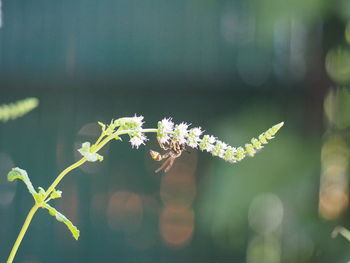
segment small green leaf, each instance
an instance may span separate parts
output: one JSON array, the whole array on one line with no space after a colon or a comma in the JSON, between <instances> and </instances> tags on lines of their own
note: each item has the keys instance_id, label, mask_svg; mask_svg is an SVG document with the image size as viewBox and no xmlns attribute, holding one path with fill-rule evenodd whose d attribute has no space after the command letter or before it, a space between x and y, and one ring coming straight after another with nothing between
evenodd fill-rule
<instances>
[{"instance_id":1,"label":"small green leaf","mask_svg":"<svg viewBox=\"0 0 350 263\"><path fill-rule=\"evenodd\" d=\"M98 161L102 162L104 158L102 158L104 157L96 153L98 160Z\"/></svg>"},{"instance_id":2,"label":"small green leaf","mask_svg":"<svg viewBox=\"0 0 350 263\"><path fill-rule=\"evenodd\" d=\"M96 153L92 153L91 151L91 147L90 142L85 142L81 145L83 146L79 149L78 150L81 154L83 156L87 159L87 161L91 162L100 161L100 162L103 161L103 156L100 155Z\"/></svg>"},{"instance_id":3,"label":"small green leaf","mask_svg":"<svg viewBox=\"0 0 350 263\"><path fill-rule=\"evenodd\" d=\"M61 198L62 196L62 191L54 189L50 195L51 200L52 199Z\"/></svg>"},{"instance_id":4,"label":"small green leaf","mask_svg":"<svg viewBox=\"0 0 350 263\"><path fill-rule=\"evenodd\" d=\"M36 203L41 203L45 200L44 199L46 192L42 187L38 187L39 191L38 193L33 194L34 200L35 198Z\"/></svg>"},{"instance_id":5,"label":"small green leaf","mask_svg":"<svg viewBox=\"0 0 350 263\"><path fill-rule=\"evenodd\" d=\"M38 194L35 190L30 180L26 171L17 167L15 168L14 168L8 173L7 177L8 181L14 181L15 179L19 179L23 181L26 185L28 189L28 190L33 196Z\"/></svg>"},{"instance_id":6,"label":"small green leaf","mask_svg":"<svg viewBox=\"0 0 350 263\"><path fill-rule=\"evenodd\" d=\"M38 187L39 191L38 193L42 195L45 195L46 193L45 189L41 187Z\"/></svg>"},{"instance_id":7,"label":"small green leaf","mask_svg":"<svg viewBox=\"0 0 350 263\"><path fill-rule=\"evenodd\" d=\"M36 203L42 203L44 200L43 195L39 194L33 194L33 197Z\"/></svg>"},{"instance_id":8,"label":"small green leaf","mask_svg":"<svg viewBox=\"0 0 350 263\"><path fill-rule=\"evenodd\" d=\"M50 215L55 216L58 221L64 223L68 228L71 232L73 236L77 241L80 235L80 231L77 228L77 227L73 225L73 223L62 214L48 204L44 204L43 207L47 209L49 211Z\"/></svg>"},{"instance_id":9,"label":"small green leaf","mask_svg":"<svg viewBox=\"0 0 350 263\"><path fill-rule=\"evenodd\" d=\"M105 130L106 125L104 123L100 122L98 122L98 123L101 127L104 132Z\"/></svg>"}]
</instances>

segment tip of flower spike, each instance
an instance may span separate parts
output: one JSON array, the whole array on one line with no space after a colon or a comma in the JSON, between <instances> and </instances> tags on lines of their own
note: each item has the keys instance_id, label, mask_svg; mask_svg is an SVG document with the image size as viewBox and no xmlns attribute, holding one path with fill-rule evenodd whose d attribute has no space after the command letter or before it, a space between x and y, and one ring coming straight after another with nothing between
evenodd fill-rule
<instances>
[{"instance_id":1,"label":"tip of flower spike","mask_svg":"<svg viewBox=\"0 0 350 263\"><path fill-rule=\"evenodd\" d=\"M284 122L281 122L273 126L274 130L275 128L277 132L284 124Z\"/></svg>"}]
</instances>

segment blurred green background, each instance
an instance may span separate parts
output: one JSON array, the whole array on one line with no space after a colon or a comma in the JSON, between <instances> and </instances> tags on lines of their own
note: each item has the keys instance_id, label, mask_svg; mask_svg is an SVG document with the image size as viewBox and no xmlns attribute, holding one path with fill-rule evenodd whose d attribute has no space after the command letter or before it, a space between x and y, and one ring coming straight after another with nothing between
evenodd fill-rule
<instances>
[{"instance_id":1,"label":"blurred green background","mask_svg":"<svg viewBox=\"0 0 350 263\"><path fill-rule=\"evenodd\" d=\"M348 202L350 95L347 86L350 80L350 23L350 0L221 0L165 0L35 1L3 0L2 5L2 27L0 31L0 73L1 103L7 103L28 97L38 97L41 103L37 109L22 118L0 124L0 263L5 261L32 202L23 183L8 183L5 176L11 168L17 166L27 170L35 186L48 187L57 174L79 158L77 150L85 140L93 141L99 134L98 120L107 123L113 118L142 114L145 118L147 127L155 127L158 120L167 117L201 126L208 132L235 146L241 145L280 121L285 121L285 125L274 140L253 158L233 165L195 150L183 154L168 174L162 176L153 172L159 166L148 155L149 149L160 150L152 135L148 144L138 150L132 149L127 141L111 143L102 153L106 160L102 163L85 165L69 174L60 185L64 197L53 204L77 225L82 234L77 243L64 226L42 210L37 213L18 252L15 262L27 263L124 262L185 262L219 263L234 262L261 263L348 262L350 258L350 243L341 237L331 239L331 233L338 224L350 228Z\"/></svg>"}]
</instances>

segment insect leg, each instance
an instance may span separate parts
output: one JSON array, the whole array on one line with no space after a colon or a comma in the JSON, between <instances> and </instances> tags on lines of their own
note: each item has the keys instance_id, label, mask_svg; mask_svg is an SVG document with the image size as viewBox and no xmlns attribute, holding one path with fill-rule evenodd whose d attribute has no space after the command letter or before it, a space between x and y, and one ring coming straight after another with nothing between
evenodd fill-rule
<instances>
[{"instance_id":1,"label":"insect leg","mask_svg":"<svg viewBox=\"0 0 350 263\"><path fill-rule=\"evenodd\" d=\"M174 158L170 157L165 161L164 162L157 170L154 171L157 173L160 171L164 170L165 172L165 169L169 170L171 166L168 168L170 162L171 165L174 161Z\"/></svg>"},{"instance_id":2,"label":"insect leg","mask_svg":"<svg viewBox=\"0 0 350 263\"><path fill-rule=\"evenodd\" d=\"M172 166L174 162L175 158L171 158L171 156L167 161L169 160L169 164L167 166L164 170L165 173L169 171Z\"/></svg>"},{"instance_id":3,"label":"insect leg","mask_svg":"<svg viewBox=\"0 0 350 263\"><path fill-rule=\"evenodd\" d=\"M165 151L167 151L171 148L167 146L166 146L158 140L158 143L161 148Z\"/></svg>"}]
</instances>

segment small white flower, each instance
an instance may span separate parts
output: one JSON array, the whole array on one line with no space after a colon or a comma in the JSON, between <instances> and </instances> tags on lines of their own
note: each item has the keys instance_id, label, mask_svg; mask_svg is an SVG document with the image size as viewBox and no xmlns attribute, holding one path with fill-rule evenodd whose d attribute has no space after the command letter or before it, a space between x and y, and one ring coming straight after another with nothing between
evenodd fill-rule
<instances>
[{"instance_id":1,"label":"small white flower","mask_svg":"<svg viewBox=\"0 0 350 263\"><path fill-rule=\"evenodd\" d=\"M253 146L252 144L245 144L245 146L246 154L252 157L255 155L256 151Z\"/></svg>"},{"instance_id":2,"label":"small white flower","mask_svg":"<svg viewBox=\"0 0 350 263\"><path fill-rule=\"evenodd\" d=\"M183 122L178 125L175 125L178 127L176 127L179 132L180 136L184 136L184 137L188 135L188 130L187 130L189 125L186 123Z\"/></svg>"},{"instance_id":3,"label":"small white flower","mask_svg":"<svg viewBox=\"0 0 350 263\"><path fill-rule=\"evenodd\" d=\"M140 145L144 144L146 143L144 142L148 140L146 136L142 133L137 133L132 136L131 135L130 142L133 148L136 147L138 149Z\"/></svg>"},{"instance_id":4,"label":"small white flower","mask_svg":"<svg viewBox=\"0 0 350 263\"><path fill-rule=\"evenodd\" d=\"M221 158L224 158L225 152L225 151L227 148L227 144L221 141L217 140L215 145L212 151L212 155L215 156L217 156Z\"/></svg>"},{"instance_id":5,"label":"small white flower","mask_svg":"<svg viewBox=\"0 0 350 263\"><path fill-rule=\"evenodd\" d=\"M128 117L120 118L114 121L112 121L108 128L108 132L114 132L115 128L119 126L119 129L126 130L137 130L135 131L142 129L142 126L144 122L142 121L144 117L142 116L137 116L136 113L134 117Z\"/></svg>"},{"instance_id":6,"label":"small white flower","mask_svg":"<svg viewBox=\"0 0 350 263\"><path fill-rule=\"evenodd\" d=\"M170 135L173 131L174 124L171 119L172 118L164 118L163 120L158 122L158 129L157 136L158 140L162 143L166 143L169 141L170 137Z\"/></svg>"},{"instance_id":7,"label":"small white flower","mask_svg":"<svg viewBox=\"0 0 350 263\"><path fill-rule=\"evenodd\" d=\"M225 160L231 162L231 163L235 163L237 161L235 155L235 154L237 151L235 147L228 146L226 151L224 157Z\"/></svg>"},{"instance_id":8,"label":"small white flower","mask_svg":"<svg viewBox=\"0 0 350 263\"><path fill-rule=\"evenodd\" d=\"M173 123L171 118L164 118L161 122L163 129L167 132L171 132L173 130L174 124L175 123Z\"/></svg>"},{"instance_id":9,"label":"small white flower","mask_svg":"<svg viewBox=\"0 0 350 263\"><path fill-rule=\"evenodd\" d=\"M210 137L209 135L208 141L209 143L214 144L216 140L216 138L215 137L211 135Z\"/></svg>"},{"instance_id":10,"label":"small white flower","mask_svg":"<svg viewBox=\"0 0 350 263\"><path fill-rule=\"evenodd\" d=\"M252 144L254 148L258 150L263 148L262 144L258 139L254 138L251 140L251 144Z\"/></svg>"},{"instance_id":11,"label":"small white flower","mask_svg":"<svg viewBox=\"0 0 350 263\"><path fill-rule=\"evenodd\" d=\"M200 140L199 136L203 133L200 127L195 127L197 128L192 128L189 132L187 140L187 145L188 145L193 148L196 148L198 145L198 143Z\"/></svg>"},{"instance_id":12,"label":"small white flower","mask_svg":"<svg viewBox=\"0 0 350 263\"><path fill-rule=\"evenodd\" d=\"M186 142L186 138L188 135L188 126L190 126L186 123L183 122L175 126L174 135L173 133L173 138L181 144L185 144Z\"/></svg>"},{"instance_id":13,"label":"small white flower","mask_svg":"<svg viewBox=\"0 0 350 263\"><path fill-rule=\"evenodd\" d=\"M214 144L216 140L214 136L210 135L204 135L199 145L200 150L210 152L213 150L214 146L213 144Z\"/></svg>"},{"instance_id":14,"label":"small white flower","mask_svg":"<svg viewBox=\"0 0 350 263\"><path fill-rule=\"evenodd\" d=\"M222 148L221 152L219 156L220 158L224 158L226 151L226 150L228 146L229 145L223 142L222 143Z\"/></svg>"},{"instance_id":15,"label":"small white flower","mask_svg":"<svg viewBox=\"0 0 350 263\"><path fill-rule=\"evenodd\" d=\"M201 127L196 127L190 130L192 131L189 131L195 135L195 136L199 137L203 132L201 129Z\"/></svg>"},{"instance_id":16,"label":"small white flower","mask_svg":"<svg viewBox=\"0 0 350 263\"><path fill-rule=\"evenodd\" d=\"M134 117L132 117L132 122L134 123L135 127L135 129L141 129L144 122L143 123L143 118L145 117L141 116L137 116L136 113Z\"/></svg>"},{"instance_id":17,"label":"small white flower","mask_svg":"<svg viewBox=\"0 0 350 263\"><path fill-rule=\"evenodd\" d=\"M235 157L237 161L240 161L245 158L246 154L246 153L243 147L238 147L236 150Z\"/></svg>"}]
</instances>

